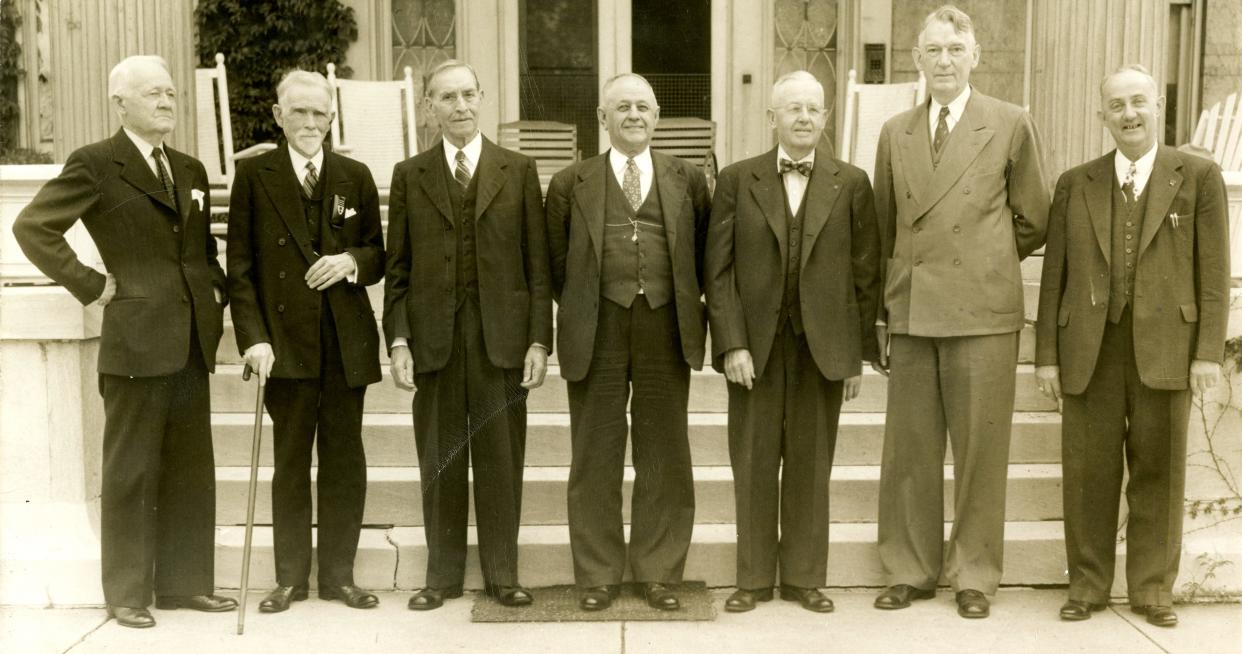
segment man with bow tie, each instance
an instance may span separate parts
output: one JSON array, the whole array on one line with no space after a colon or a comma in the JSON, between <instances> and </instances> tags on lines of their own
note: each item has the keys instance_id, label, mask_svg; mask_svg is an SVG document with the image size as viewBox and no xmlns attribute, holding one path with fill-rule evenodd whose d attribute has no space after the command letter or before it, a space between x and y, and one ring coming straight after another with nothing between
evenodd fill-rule
<instances>
[{"instance_id":1,"label":"man with bow tie","mask_svg":"<svg viewBox=\"0 0 1242 654\"><path fill-rule=\"evenodd\" d=\"M806 70L783 75L773 86L767 117L779 140L776 149L725 168L718 177L706 250L705 273L713 364L728 380L728 437L737 511L737 590L724 604L727 611L743 613L772 598L779 570L780 597L815 612L832 612L834 603L817 589L827 582L829 481L841 405L859 395L863 360L877 359L873 329L879 293L879 239L871 187L864 171L831 157L818 143L827 120L822 84Z\"/></svg>"},{"instance_id":2,"label":"man with bow tie","mask_svg":"<svg viewBox=\"0 0 1242 654\"><path fill-rule=\"evenodd\" d=\"M320 73L296 70L286 74L279 84L273 114L286 139L277 149L239 164L231 193L227 256L233 320L239 349L266 388L265 404L273 420L275 468L272 481L273 529L277 585L259 605L262 613L287 611L292 601L307 599L312 550L311 449L317 448L317 514L318 594L321 599L338 599L354 609L377 606L377 596L355 586L353 572L366 495L366 463L361 431L366 386L380 380L378 325L365 287L380 281L385 266L378 194L371 173L362 163L322 149L331 119L332 87Z\"/></svg>"},{"instance_id":3,"label":"man with bow tie","mask_svg":"<svg viewBox=\"0 0 1242 654\"><path fill-rule=\"evenodd\" d=\"M1101 117L1116 143L1116 150L1064 173L1056 184L1041 283L1037 329L1036 378L1042 392L1063 402L1062 437L1063 490L1069 590L1059 617L1072 621L1084 620L1108 604L1113 584L1117 525L1124 470L1130 473L1126 493L1127 588L1131 609L1159 627L1178 624L1171 597L1181 555L1187 429L1192 395L1202 397L1220 381L1229 302L1227 202L1221 171L1213 161L1157 144L1164 101L1153 78L1140 66L1125 66L1105 78L1100 87Z\"/></svg>"}]
</instances>

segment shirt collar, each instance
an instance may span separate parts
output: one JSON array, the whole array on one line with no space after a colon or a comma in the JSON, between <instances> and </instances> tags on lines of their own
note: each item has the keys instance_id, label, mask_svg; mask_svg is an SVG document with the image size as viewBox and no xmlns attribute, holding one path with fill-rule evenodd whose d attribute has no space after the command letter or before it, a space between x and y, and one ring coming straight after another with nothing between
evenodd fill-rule
<instances>
[{"instance_id":1,"label":"shirt collar","mask_svg":"<svg viewBox=\"0 0 1242 654\"><path fill-rule=\"evenodd\" d=\"M443 142L447 162L450 170L454 170L456 165L456 154L459 150L464 153L468 163L468 167L472 170L477 166L481 154L482 142L481 132L476 132L473 138L462 148L458 148L446 139Z\"/></svg>"},{"instance_id":2,"label":"shirt collar","mask_svg":"<svg viewBox=\"0 0 1242 654\"><path fill-rule=\"evenodd\" d=\"M778 167L778 172L780 171L780 167L779 163L781 159L787 159L792 161L795 163L799 163L805 161L813 164L815 160L815 149L812 149L810 153L801 159L794 160L784 149L783 146L778 144L778 155L777 159Z\"/></svg>"},{"instance_id":3,"label":"shirt collar","mask_svg":"<svg viewBox=\"0 0 1242 654\"><path fill-rule=\"evenodd\" d=\"M321 175L323 170L324 151L322 145L313 157L307 158L295 150L291 145L287 145L293 169L300 180L304 175L307 162L314 164L317 175Z\"/></svg>"},{"instance_id":4,"label":"shirt collar","mask_svg":"<svg viewBox=\"0 0 1242 654\"><path fill-rule=\"evenodd\" d=\"M934 99L931 100L930 111L930 116L933 121L938 120L941 107L946 106L949 108L949 116L955 125L960 120L965 108L971 94L971 88L969 83L960 94L956 98L946 105L942 105Z\"/></svg>"},{"instance_id":5,"label":"shirt collar","mask_svg":"<svg viewBox=\"0 0 1242 654\"><path fill-rule=\"evenodd\" d=\"M652 174L653 170L653 166L650 146L633 158L641 176L646 176ZM610 149L609 159L611 167L619 179L624 173L625 166L629 157L615 149Z\"/></svg>"},{"instance_id":6,"label":"shirt collar","mask_svg":"<svg viewBox=\"0 0 1242 654\"><path fill-rule=\"evenodd\" d=\"M1158 144L1153 144L1149 150L1135 161L1136 175L1135 185L1136 193L1141 192L1142 185L1140 181L1145 182L1151 173L1158 148ZM1126 178L1131 161L1117 148L1114 159L1115 170L1120 184Z\"/></svg>"},{"instance_id":7,"label":"shirt collar","mask_svg":"<svg viewBox=\"0 0 1242 654\"><path fill-rule=\"evenodd\" d=\"M150 143L126 127L124 131L134 144L142 155L144 160L150 160L153 151L157 146ZM165 151L165 157L167 156Z\"/></svg>"}]
</instances>

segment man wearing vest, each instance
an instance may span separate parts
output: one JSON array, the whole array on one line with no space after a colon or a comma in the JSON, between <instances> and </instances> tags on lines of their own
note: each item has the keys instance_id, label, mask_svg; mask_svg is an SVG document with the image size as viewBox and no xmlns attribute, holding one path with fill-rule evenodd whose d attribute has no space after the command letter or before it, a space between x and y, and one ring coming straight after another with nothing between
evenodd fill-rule
<instances>
[{"instance_id":1,"label":"man wearing vest","mask_svg":"<svg viewBox=\"0 0 1242 654\"><path fill-rule=\"evenodd\" d=\"M616 596L628 559L622 519L622 484L627 430L626 407L631 398L634 479L628 561L649 605L662 610L678 610L680 600L668 585L680 582L693 528L694 493L688 437L688 401L690 368L699 369L704 359L705 323L701 294L702 254L711 209L704 174L694 165L649 149L660 110L649 83L637 74L621 74L605 82L597 115L610 136L611 150L558 172L548 189L547 212L553 286L559 303L557 335L562 376L567 380L571 423L572 457L568 494L570 538L582 610L606 609Z\"/></svg>"},{"instance_id":2,"label":"man wearing vest","mask_svg":"<svg viewBox=\"0 0 1242 654\"><path fill-rule=\"evenodd\" d=\"M1062 450L1065 537L1069 577L1068 600L1059 612L1062 620L1084 620L1107 605L1113 585L1118 513L1124 471L1128 470L1126 538L1128 592L1131 609L1156 626L1174 627L1179 619L1170 604L1180 561L1188 420L1192 394L1202 396L1220 381L1228 310L1228 256L1227 199L1220 169L1214 162L1156 143L1164 101L1153 78L1139 66L1123 66L1101 84L1101 116L1118 149L1061 175L1056 188L1041 281L1036 357L1036 379L1043 392L1063 401Z\"/></svg>"},{"instance_id":3,"label":"man wearing vest","mask_svg":"<svg viewBox=\"0 0 1242 654\"><path fill-rule=\"evenodd\" d=\"M353 570L365 505L367 470L362 435L365 387L381 379L378 330L366 287L380 281L385 266L378 194L370 171L362 163L322 149L330 121L333 89L321 74L295 69L281 79L272 112L286 139L280 148L240 163L231 193L227 256L233 320L239 350L266 388L265 404L273 420L274 472L272 482L273 532L277 585L260 604L261 613L285 612L293 601L306 599L312 560L312 522L317 523L318 594L321 599L339 599L352 608L376 607L378 597L354 585ZM313 449L317 452L317 517L312 521L311 466Z\"/></svg>"},{"instance_id":4,"label":"man wearing vest","mask_svg":"<svg viewBox=\"0 0 1242 654\"><path fill-rule=\"evenodd\" d=\"M408 609L429 611L462 594L467 549L468 475L472 462L478 549L485 591L505 606L529 606L533 596L519 585L517 539L520 519L528 391L543 384L552 333L547 241L536 163L532 159L496 146L478 131L478 113L483 97L474 69L451 59L438 65L427 78L425 105L440 125L443 141L394 167L389 212L384 322L394 381L401 389L416 390L413 401L415 443L418 451L428 556L425 587L410 598Z\"/></svg>"},{"instance_id":5,"label":"man wearing vest","mask_svg":"<svg viewBox=\"0 0 1242 654\"><path fill-rule=\"evenodd\" d=\"M836 160L818 146L827 118L822 85L806 70L783 75L772 88L768 119L779 143L772 151L723 169L716 189L705 262L714 367L724 372L729 383L729 443L737 510L737 591L725 602L726 611L752 611L758 601L771 600L779 568L780 596L814 612L832 612L834 603L817 589L827 583L829 481L841 404L858 396L862 361L878 357L873 328L879 296L879 240L872 193L865 171Z\"/></svg>"}]
</instances>

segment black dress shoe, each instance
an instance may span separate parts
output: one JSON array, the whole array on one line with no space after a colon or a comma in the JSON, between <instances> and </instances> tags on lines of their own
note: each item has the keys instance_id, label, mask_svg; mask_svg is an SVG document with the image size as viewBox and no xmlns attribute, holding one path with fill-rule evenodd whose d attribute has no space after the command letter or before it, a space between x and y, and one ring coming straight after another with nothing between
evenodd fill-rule
<instances>
[{"instance_id":1,"label":"black dress shoe","mask_svg":"<svg viewBox=\"0 0 1242 654\"><path fill-rule=\"evenodd\" d=\"M1165 627L1175 627L1178 623L1178 616L1170 606L1158 605L1136 605L1131 607L1133 612L1141 615L1145 615L1148 623L1156 626Z\"/></svg>"},{"instance_id":2,"label":"black dress shoe","mask_svg":"<svg viewBox=\"0 0 1242 654\"><path fill-rule=\"evenodd\" d=\"M267 594L265 598L259 603L259 611L263 613L275 613L282 612L288 609L292 601L302 601L308 599L308 591L305 585L297 586L278 586Z\"/></svg>"},{"instance_id":3,"label":"black dress shoe","mask_svg":"<svg viewBox=\"0 0 1242 654\"><path fill-rule=\"evenodd\" d=\"M191 596L161 596L156 598L155 607L162 610L171 610L183 608L206 612L225 612L234 610L238 605L236 600L232 598L210 595L195 595Z\"/></svg>"},{"instance_id":4,"label":"black dress shoe","mask_svg":"<svg viewBox=\"0 0 1242 654\"><path fill-rule=\"evenodd\" d=\"M729 612L747 612L756 608L757 602L766 602L773 599L773 592L772 588L759 589L742 589L738 588L725 602L725 610Z\"/></svg>"},{"instance_id":5,"label":"black dress shoe","mask_svg":"<svg viewBox=\"0 0 1242 654\"><path fill-rule=\"evenodd\" d=\"M958 607L958 612L961 617L970 619L985 618L989 616L990 612L990 606L989 601L985 595L981 592L973 589L965 589L956 593L956 600Z\"/></svg>"},{"instance_id":6,"label":"black dress shoe","mask_svg":"<svg viewBox=\"0 0 1242 654\"><path fill-rule=\"evenodd\" d=\"M425 588L416 592L410 599L407 605L408 609L413 610L425 611L439 608L442 606L445 599L452 599L461 597L463 593L460 585L449 589Z\"/></svg>"},{"instance_id":7,"label":"black dress shoe","mask_svg":"<svg viewBox=\"0 0 1242 654\"><path fill-rule=\"evenodd\" d=\"M1060 608L1059 616L1062 620L1071 621L1082 621L1090 618L1092 612L1101 611L1107 607L1106 603L1097 604L1078 600L1070 599Z\"/></svg>"},{"instance_id":8,"label":"black dress shoe","mask_svg":"<svg viewBox=\"0 0 1242 654\"><path fill-rule=\"evenodd\" d=\"M643 595L648 606L655 609L666 611L671 611L680 609L681 605L677 596L669 587L662 583L654 582L643 584L642 589Z\"/></svg>"},{"instance_id":9,"label":"black dress shoe","mask_svg":"<svg viewBox=\"0 0 1242 654\"><path fill-rule=\"evenodd\" d=\"M922 600L935 598L936 589L922 589L906 584L898 584L886 588L874 601L875 609L894 610L908 608L913 600Z\"/></svg>"},{"instance_id":10,"label":"black dress shoe","mask_svg":"<svg viewBox=\"0 0 1242 654\"><path fill-rule=\"evenodd\" d=\"M533 602L533 597L529 591L519 586L509 586L489 584L485 586L485 594L490 597L494 598L499 604L510 607L522 607L531 605Z\"/></svg>"},{"instance_id":11,"label":"black dress shoe","mask_svg":"<svg viewBox=\"0 0 1242 654\"><path fill-rule=\"evenodd\" d=\"M780 588L780 596L783 600L799 602L802 608L815 612L824 613L832 612L835 608L832 600L824 595L817 588L804 588L782 584Z\"/></svg>"},{"instance_id":12,"label":"black dress shoe","mask_svg":"<svg viewBox=\"0 0 1242 654\"><path fill-rule=\"evenodd\" d=\"M146 608L138 608L114 606L107 606L107 613L109 617L114 618L119 625L131 628L148 628L153 627L157 624L154 619Z\"/></svg>"},{"instance_id":13,"label":"black dress shoe","mask_svg":"<svg viewBox=\"0 0 1242 654\"><path fill-rule=\"evenodd\" d=\"M584 589L580 598L579 605L580 609L586 611L597 611L609 608L619 592L619 587L615 585L600 586L591 587Z\"/></svg>"},{"instance_id":14,"label":"black dress shoe","mask_svg":"<svg viewBox=\"0 0 1242 654\"><path fill-rule=\"evenodd\" d=\"M378 605L378 599L375 595L352 584L335 586L320 586L318 590L319 598L325 600L342 600L349 608L365 609L372 608Z\"/></svg>"}]
</instances>

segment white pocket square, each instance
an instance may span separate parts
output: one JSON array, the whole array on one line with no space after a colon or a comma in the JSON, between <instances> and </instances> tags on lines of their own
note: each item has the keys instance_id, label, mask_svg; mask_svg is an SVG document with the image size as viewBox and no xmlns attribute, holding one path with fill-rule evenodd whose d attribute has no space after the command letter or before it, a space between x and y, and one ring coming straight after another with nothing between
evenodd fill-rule
<instances>
[{"instance_id":1,"label":"white pocket square","mask_svg":"<svg viewBox=\"0 0 1242 654\"><path fill-rule=\"evenodd\" d=\"M344 214L344 219L348 219L357 214L356 210L353 208L346 208Z\"/></svg>"},{"instance_id":2,"label":"white pocket square","mask_svg":"<svg viewBox=\"0 0 1242 654\"><path fill-rule=\"evenodd\" d=\"M204 191L197 189L191 189L191 193L193 202L197 205L198 209L201 211L203 207L203 199L205 195Z\"/></svg>"}]
</instances>

